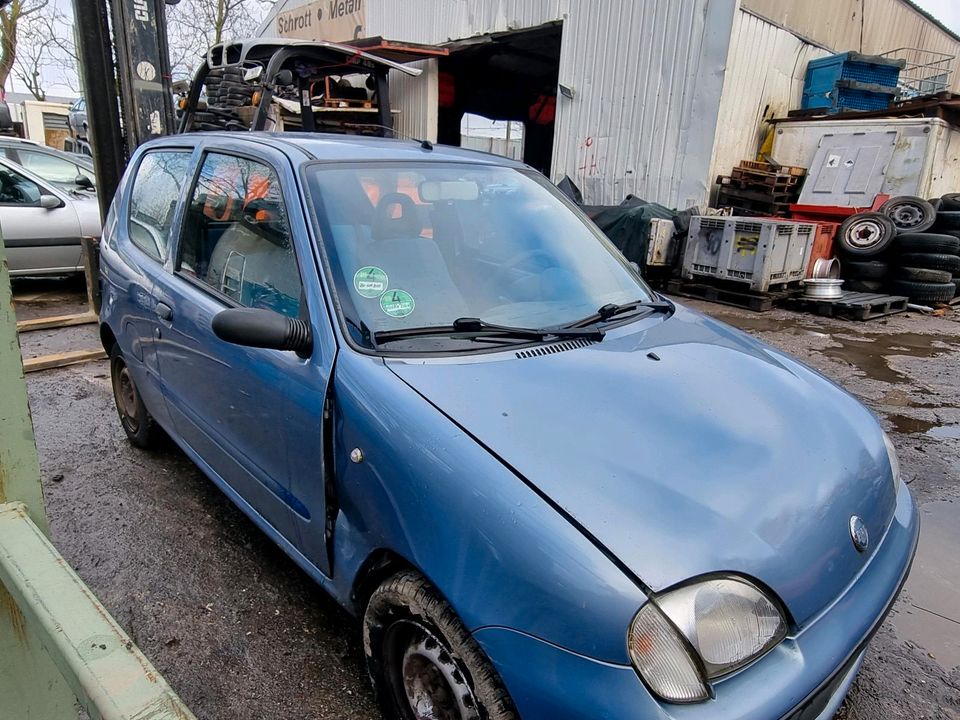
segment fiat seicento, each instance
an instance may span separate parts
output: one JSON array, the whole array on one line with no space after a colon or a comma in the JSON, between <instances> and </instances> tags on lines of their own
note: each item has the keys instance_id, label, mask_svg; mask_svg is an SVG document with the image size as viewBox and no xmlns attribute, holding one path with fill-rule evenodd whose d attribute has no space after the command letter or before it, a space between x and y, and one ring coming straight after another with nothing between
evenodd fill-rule
<instances>
[{"instance_id":1,"label":"fiat seicento","mask_svg":"<svg viewBox=\"0 0 960 720\"><path fill-rule=\"evenodd\" d=\"M385 717L406 720L598 719L827 720L841 703L877 630L905 580L915 548L919 521L890 442L868 409L820 374L759 341L654 293L589 220L536 171L504 158L413 142L339 136L204 133L155 140L136 151L113 205L102 242L102 341L109 352L118 414L132 443L146 447L164 430L219 488L319 584L359 619L370 676Z\"/></svg>"}]
</instances>

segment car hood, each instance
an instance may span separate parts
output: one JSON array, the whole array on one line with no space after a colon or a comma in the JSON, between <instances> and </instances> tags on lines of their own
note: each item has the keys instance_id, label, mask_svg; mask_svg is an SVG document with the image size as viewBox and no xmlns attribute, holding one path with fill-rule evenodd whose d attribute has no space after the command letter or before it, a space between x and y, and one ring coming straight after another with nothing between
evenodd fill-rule
<instances>
[{"instance_id":1,"label":"car hood","mask_svg":"<svg viewBox=\"0 0 960 720\"><path fill-rule=\"evenodd\" d=\"M704 573L729 572L749 576L773 589L800 625L825 606L857 575L888 526L895 507L895 495L881 430L875 418L858 401L817 373L740 332L680 306L671 318L651 317L610 331L601 343L530 357L502 353L484 357L386 361L391 370L537 489L655 592ZM872 540L866 553L857 552L849 533L852 515L863 518Z\"/></svg>"}]
</instances>

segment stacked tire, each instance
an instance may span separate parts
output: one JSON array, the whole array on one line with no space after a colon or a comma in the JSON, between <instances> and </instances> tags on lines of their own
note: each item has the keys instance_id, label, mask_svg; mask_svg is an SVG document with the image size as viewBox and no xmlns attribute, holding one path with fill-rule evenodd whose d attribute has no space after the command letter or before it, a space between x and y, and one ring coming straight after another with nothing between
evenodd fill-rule
<instances>
[{"instance_id":1,"label":"stacked tire","mask_svg":"<svg viewBox=\"0 0 960 720\"><path fill-rule=\"evenodd\" d=\"M243 72L239 67L214 68L209 71L204 83L207 99L207 108L195 112L193 130L247 130L237 111L238 108L251 105L255 88L246 83L243 78Z\"/></svg>"},{"instance_id":2,"label":"stacked tire","mask_svg":"<svg viewBox=\"0 0 960 720\"><path fill-rule=\"evenodd\" d=\"M906 296L914 303L930 306L948 302L960 293L960 192L930 201L908 196L892 198L875 213L860 213L849 218L841 225L839 243L845 257L843 265L847 289L863 292L888 291L893 294Z\"/></svg>"},{"instance_id":3,"label":"stacked tire","mask_svg":"<svg viewBox=\"0 0 960 720\"><path fill-rule=\"evenodd\" d=\"M845 290L868 293L880 293L886 289L890 267L888 260L892 245L897 235L897 228L892 220L881 212L864 212L849 217L842 223L838 232L837 241L842 258L841 267Z\"/></svg>"}]
</instances>

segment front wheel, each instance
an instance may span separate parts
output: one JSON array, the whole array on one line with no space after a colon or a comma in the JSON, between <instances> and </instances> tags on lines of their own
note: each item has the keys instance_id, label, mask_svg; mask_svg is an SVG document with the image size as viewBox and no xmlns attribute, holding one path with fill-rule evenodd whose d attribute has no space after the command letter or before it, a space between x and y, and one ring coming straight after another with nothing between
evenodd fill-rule
<instances>
[{"instance_id":1,"label":"front wheel","mask_svg":"<svg viewBox=\"0 0 960 720\"><path fill-rule=\"evenodd\" d=\"M156 445L160 432L153 418L145 406L118 344L114 344L110 354L112 386L116 408L123 428L131 444L140 448L149 448Z\"/></svg>"},{"instance_id":2,"label":"front wheel","mask_svg":"<svg viewBox=\"0 0 960 720\"><path fill-rule=\"evenodd\" d=\"M383 715L389 720L518 720L512 702L495 669L449 605L424 578L415 572L405 571L392 576L375 590L364 613L363 636L367 665Z\"/></svg>"}]
</instances>

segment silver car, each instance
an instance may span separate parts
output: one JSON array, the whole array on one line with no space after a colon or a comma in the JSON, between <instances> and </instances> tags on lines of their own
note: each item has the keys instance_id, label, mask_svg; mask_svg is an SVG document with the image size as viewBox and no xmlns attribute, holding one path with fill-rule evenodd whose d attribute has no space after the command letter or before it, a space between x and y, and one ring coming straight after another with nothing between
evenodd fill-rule
<instances>
[{"instance_id":1,"label":"silver car","mask_svg":"<svg viewBox=\"0 0 960 720\"><path fill-rule=\"evenodd\" d=\"M58 275L83 271L81 252L81 238L101 236L101 226L98 203L95 195L79 191L66 191L4 158L0 158L0 228L5 246L11 276L40 275Z\"/></svg>"}]
</instances>

